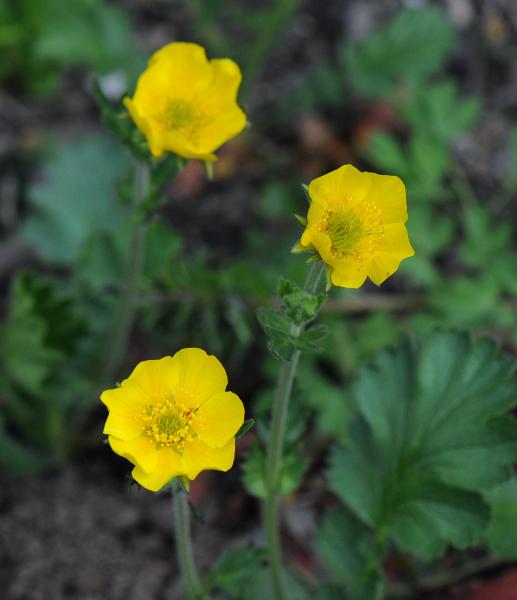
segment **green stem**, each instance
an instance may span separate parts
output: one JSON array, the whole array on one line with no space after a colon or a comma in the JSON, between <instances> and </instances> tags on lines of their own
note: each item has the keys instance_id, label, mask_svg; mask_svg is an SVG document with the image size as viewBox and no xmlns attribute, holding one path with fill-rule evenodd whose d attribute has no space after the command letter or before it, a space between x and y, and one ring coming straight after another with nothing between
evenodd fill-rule
<instances>
[{"instance_id":1,"label":"green stem","mask_svg":"<svg viewBox=\"0 0 517 600\"><path fill-rule=\"evenodd\" d=\"M172 494L175 518L175 529L176 549L181 573L187 595L190 600L203 600L205 597L200 577L195 565L190 531L189 507L188 504L187 493L180 490L175 490Z\"/></svg>"},{"instance_id":2,"label":"green stem","mask_svg":"<svg viewBox=\"0 0 517 600\"><path fill-rule=\"evenodd\" d=\"M264 522L269 558L270 571L274 600L281 600L285 599L282 563L282 556L279 529L279 517L280 495L278 491L281 471L285 432L289 401L301 352L295 351L289 361L283 361L279 374L273 405L271 435L266 464L266 479L267 495L265 501ZM316 293L325 266L321 263L316 263L311 268L304 286L305 292ZM305 329L305 324L298 326L292 325L290 332L292 337L299 337Z\"/></svg>"},{"instance_id":3,"label":"green stem","mask_svg":"<svg viewBox=\"0 0 517 600\"><path fill-rule=\"evenodd\" d=\"M125 356L138 305L138 294L144 260L146 223L138 223L133 226L130 243L127 278L124 296L121 301L120 311L109 356L105 362L104 373L106 379L111 378L117 371ZM137 208L145 199L149 193L150 179L149 167L145 162L137 161L135 168L133 195L133 209Z\"/></svg>"}]
</instances>

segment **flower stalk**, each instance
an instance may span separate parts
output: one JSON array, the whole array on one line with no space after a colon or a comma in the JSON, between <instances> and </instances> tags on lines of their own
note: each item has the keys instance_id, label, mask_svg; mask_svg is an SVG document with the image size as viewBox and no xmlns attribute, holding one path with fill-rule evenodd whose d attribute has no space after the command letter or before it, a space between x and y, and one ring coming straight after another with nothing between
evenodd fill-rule
<instances>
[{"instance_id":1,"label":"flower stalk","mask_svg":"<svg viewBox=\"0 0 517 600\"><path fill-rule=\"evenodd\" d=\"M130 242L127 278L124 295L121 302L119 317L109 355L105 364L105 375L107 379L114 375L124 358L136 314L138 303L138 290L142 274L145 255L145 245L146 223L140 222L133 225ZM132 208L135 212L139 206L148 197L150 186L150 169L147 163L136 160L135 167Z\"/></svg>"},{"instance_id":2,"label":"flower stalk","mask_svg":"<svg viewBox=\"0 0 517 600\"><path fill-rule=\"evenodd\" d=\"M201 580L194 561L193 550L190 531L190 522L188 500L187 493L179 489L172 491L173 504L175 520L175 530L176 548L180 570L183 580L184 587L189 600L202 600L206 597L202 585Z\"/></svg>"},{"instance_id":3,"label":"flower stalk","mask_svg":"<svg viewBox=\"0 0 517 600\"><path fill-rule=\"evenodd\" d=\"M275 600L285 600L281 546L279 528L279 509L281 496L279 492L285 432L289 401L300 357L300 351L295 349L289 361L283 361L279 374L273 403L271 435L266 464L266 485L267 495L265 499L264 516L264 524L266 536L273 593ZM323 263L319 262L312 265L307 277L304 287L305 291L313 294L317 292L320 280L325 268ZM306 323L299 325L291 325L290 336L297 339L304 331Z\"/></svg>"}]
</instances>

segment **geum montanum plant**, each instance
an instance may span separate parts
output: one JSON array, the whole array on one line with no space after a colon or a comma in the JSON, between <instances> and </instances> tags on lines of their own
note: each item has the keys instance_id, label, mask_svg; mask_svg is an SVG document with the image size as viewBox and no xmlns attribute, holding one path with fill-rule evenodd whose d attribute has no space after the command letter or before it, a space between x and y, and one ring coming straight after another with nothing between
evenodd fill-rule
<instances>
[{"instance_id":1,"label":"geum montanum plant","mask_svg":"<svg viewBox=\"0 0 517 600\"><path fill-rule=\"evenodd\" d=\"M461 548L480 538L477 533L486 523L486 503L479 490L508 477L513 430L500 414L511 407L515 389L507 381L511 370L489 344L474 346L457 334L437 334L413 357L407 343L401 350L381 356L378 369L365 370L354 392L356 410L345 445L331 456L331 488L346 507L325 517L317 542L318 550L339 584L345 578L346 597L363 600L382 597L381 566L388 534L403 548L433 557L449 543ZM270 429L265 437L266 452L259 455L258 482L246 486L262 499L269 580L263 596L278 599L303 597L284 572L279 530L280 497L295 487L285 485L288 406L301 353L318 351L326 327L313 324L332 286L360 288L368 278L378 286L399 269L400 262L414 254L406 229L407 213L405 186L398 177L361 172L349 164L313 180L305 190L310 206L306 216L296 216L305 229L292 251L309 254L309 271L303 288L283 279L280 283L281 309L260 308L258 318L268 337L268 347L281 362L273 403ZM171 487L176 509L176 546L186 594L191 599L208 598L211 582L202 579L194 564L186 495L190 482L203 470L229 471L235 459L235 439L253 424L244 420L244 405L234 393L227 391L227 374L219 361L198 348L186 348L162 359L142 361L118 387L104 391L101 397L109 412L104 431L113 450L134 464L132 476L141 486L155 492ZM122 362L136 312L147 218L160 201L160 188L183 168L185 159L199 159L210 165L218 148L245 128L247 119L236 100L241 78L238 66L228 58L208 61L202 46L173 42L155 53L139 79L134 96L115 109L96 88L105 123L131 151L135 159L133 204L134 216L127 284L115 333L115 351L107 358L104 376L112 382ZM480 452L481 439L498 450L477 462L493 466L477 478L463 472ZM442 424L462 422L462 460L450 445L451 432ZM401 514L414 501L429 508ZM251 560L250 553L241 552L240 563ZM429 531L423 539L414 532ZM335 598L345 597L340 587Z\"/></svg>"}]
</instances>

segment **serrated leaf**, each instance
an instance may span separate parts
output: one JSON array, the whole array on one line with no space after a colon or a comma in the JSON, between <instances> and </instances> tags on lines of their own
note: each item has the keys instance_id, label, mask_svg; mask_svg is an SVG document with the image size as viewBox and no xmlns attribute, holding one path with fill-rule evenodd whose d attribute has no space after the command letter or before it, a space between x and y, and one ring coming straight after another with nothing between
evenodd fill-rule
<instances>
[{"instance_id":1,"label":"serrated leaf","mask_svg":"<svg viewBox=\"0 0 517 600\"><path fill-rule=\"evenodd\" d=\"M480 101L476 98L463 99L458 96L457 85L452 80L430 85L426 83L419 86L408 98L407 104L402 107L402 113L415 130L423 132L449 144L456 137L470 127L479 114L481 107Z\"/></svg>"},{"instance_id":2,"label":"serrated leaf","mask_svg":"<svg viewBox=\"0 0 517 600\"><path fill-rule=\"evenodd\" d=\"M304 404L312 409L318 428L323 434L342 439L346 432L352 409L351 403L344 390L332 383L311 364L307 359L297 373L297 384L301 392L301 400Z\"/></svg>"},{"instance_id":3,"label":"serrated leaf","mask_svg":"<svg viewBox=\"0 0 517 600\"><path fill-rule=\"evenodd\" d=\"M33 186L29 194L29 198L32 210L23 227L22 234L46 260L57 264L70 265L79 258L85 243L90 242L95 234L113 233L124 219L126 212L116 199L115 182L127 166L126 158L121 148L114 141L98 136L93 136L63 145L59 150L48 162L46 168L46 181Z\"/></svg>"},{"instance_id":4,"label":"serrated leaf","mask_svg":"<svg viewBox=\"0 0 517 600\"><path fill-rule=\"evenodd\" d=\"M488 519L488 509L481 493L506 478L517 451L517 429L515 420L503 415L517 403L517 384L510 379L512 364L501 356L495 345L489 340L471 341L466 335L450 332L436 332L417 350L406 342L393 350L381 353L372 365L363 369L353 390L359 416L351 428L348 448L334 451L328 475L331 487L364 522L379 532L385 531L405 550L414 551L429 558L440 554L448 543L461 548L478 542Z\"/></svg>"},{"instance_id":5,"label":"serrated leaf","mask_svg":"<svg viewBox=\"0 0 517 600\"><path fill-rule=\"evenodd\" d=\"M242 548L228 550L220 557L214 566L210 574L210 579L211 587L225 591L235 597L240 598L248 585L251 578L261 571L266 558L266 554L264 548L255 548L251 546L246 546Z\"/></svg>"},{"instance_id":6,"label":"serrated leaf","mask_svg":"<svg viewBox=\"0 0 517 600\"><path fill-rule=\"evenodd\" d=\"M492 552L503 556L510 559L517 559L517 539L515 533L517 530L517 478L514 477L487 492L485 496L490 506L491 515L490 520L490 524L487 531L487 540Z\"/></svg>"},{"instance_id":7,"label":"serrated leaf","mask_svg":"<svg viewBox=\"0 0 517 600\"><path fill-rule=\"evenodd\" d=\"M259 498L265 498L267 494L266 475L266 457L259 445L256 442L251 448L247 456L243 466L243 482L248 492L252 495ZM296 449L292 448L283 453L278 492L282 495L288 495L294 492L298 487L305 471L305 465L300 458Z\"/></svg>"},{"instance_id":8,"label":"serrated leaf","mask_svg":"<svg viewBox=\"0 0 517 600\"><path fill-rule=\"evenodd\" d=\"M285 314L292 322L298 326L315 318L326 298L326 294L312 294L302 289L292 282L286 279L281 279L278 286L278 293L282 301Z\"/></svg>"},{"instance_id":9,"label":"serrated leaf","mask_svg":"<svg viewBox=\"0 0 517 600\"><path fill-rule=\"evenodd\" d=\"M370 138L365 154L375 165L384 171L399 176L404 180L408 179L410 166L407 159L405 151L399 142L390 134L380 131L375 131Z\"/></svg>"},{"instance_id":10,"label":"serrated leaf","mask_svg":"<svg viewBox=\"0 0 517 600\"><path fill-rule=\"evenodd\" d=\"M346 588L348 593L345 597L349 600L380 599L382 595L383 584L374 536L371 530L358 520L350 511L343 509L338 509L327 513L317 533L316 542L316 550L330 572L333 581Z\"/></svg>"},{"instance_id":11,"label":"serrated leaf","mask_svg":"<svg viewBox=\"0 0 517 600\"><path fill-rule=\"evenodd\" d=\"M258 319L268 339L268 348L274 357L284 360L290 360L294 349L293 341L290 332L292 324L290 320L282 311L278 310L261 307L257 312Z\"/></svg>"},{"instance_id":12,"label":"serrated leaf","mask_svg":"<svg viewBox=\"0 0 517 600\"><path fill-rule=\"evenodd\" d=\"M299 351L307 353L320 353L324 348L322 345L323 340L328 336L329 330L327 326L323 324L311 325L307 330L304 330L294 341L294 345Z\"/></svg>"},{"instance_id":13,"label":"serrated leaf","mask_svg":"<svg viewBox=\"0 0 517 600\"><path fill-rule=\"evenodd\" d=\"M372 97L382 97L392 92L394 88L401 80L418 81L423 79L439 69L452 47L454 40L454 31L442 10L430 6L419 9L405 9L400 11L390 23L383 28L368 35L363 41L346 44L343 49L343 57L348 80L357 93Z\"/></svg>"}]
</instances>

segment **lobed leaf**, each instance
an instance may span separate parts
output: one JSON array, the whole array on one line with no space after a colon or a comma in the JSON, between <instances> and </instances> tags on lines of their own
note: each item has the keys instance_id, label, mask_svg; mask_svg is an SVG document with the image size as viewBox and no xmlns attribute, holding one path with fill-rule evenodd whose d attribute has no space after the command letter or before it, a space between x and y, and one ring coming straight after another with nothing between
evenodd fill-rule
<instances>
[{"instance_id":1,"label":"lobed leaf","mask_svg":"<svg viewBox=\"0 0 517 600\"><path fill-rule=\"evenodd\" d=\"M362 369L353 390L358 414L351 427L347 447L334 450L328 474L332 488L363 522L377 531L387 533L403 548L430 557L439 555L448 544L463 547L476 543L488 521L489 511L481 493L507 478L517 450L517 422L504 414L517 403L517 384L511 380L512 364L502 357L493 343L487 340L473 342L465 335L452 332L434 332L418 350L406 342L394 350L381 353L372 365Z\"/></svg>"}]
</instances>

